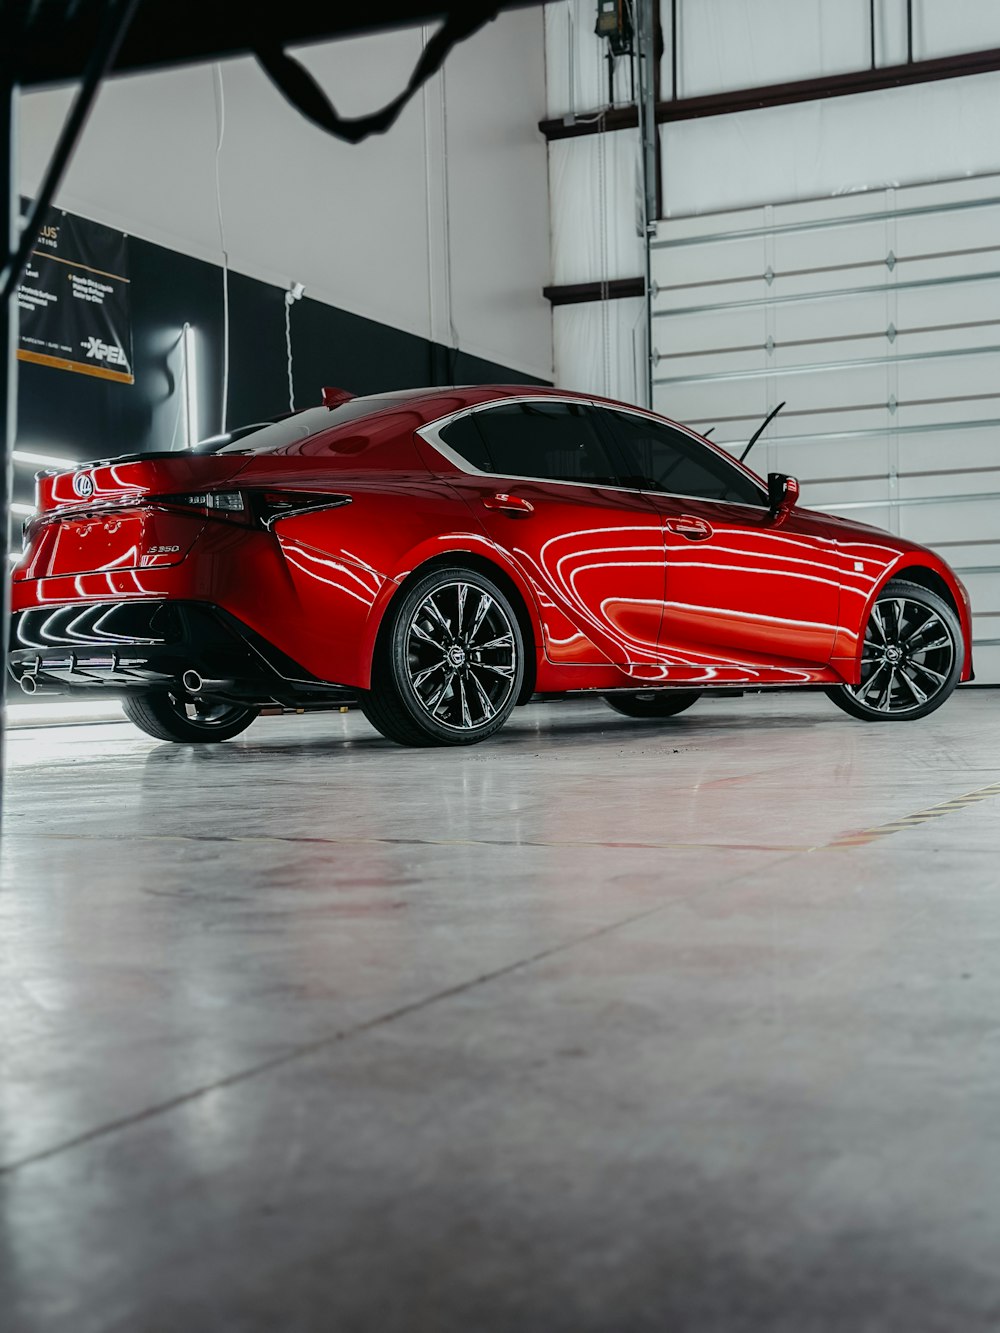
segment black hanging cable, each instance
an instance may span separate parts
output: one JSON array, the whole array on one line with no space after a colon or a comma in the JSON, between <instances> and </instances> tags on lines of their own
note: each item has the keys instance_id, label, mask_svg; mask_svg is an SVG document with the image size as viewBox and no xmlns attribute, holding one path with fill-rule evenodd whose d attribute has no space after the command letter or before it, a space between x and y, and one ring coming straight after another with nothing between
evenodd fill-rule
<instances>
[{"instance_id":1,"label":"black hanging cable","mask_svg":"<svg viewBox=\"0 0 1000 1333\"><path fill-rule=\"evenodd\" d=\"M489 0L489 3L466 3L450 12L442 27L427 44L404 90L379 111L360 117L346 117L339 114L311 74L298 61L283 50L280 36L255 33L252 45L259 63L285 98L318 127L340 139L356 144L373 134L383 133L391 127L416 92L438 70L453 47L496 17L501 7L501 0Z\"/></svg>"},{"instance_id":2,"label":"black hanging cable","mask_svg":"<svg viewBox=\"0 0 1000 1333\"><path fill-rule=\"evenodd\" d=\"M672 81L671 96L672 100L678 100L678 78L679 62L678 39L678 23L677 0L671 0L671 61Z\"/></svg>"},{"instance_id":3,"label":"black hanging cable","mask_svg":"<svg viewBox=\"0 0 1000 1333\"><path fill-rule=\"evenodd\" d=\"M907 43L907 64L913 64L913 5L912 0L907 0L906 7Z\"/></svg>"}]
</instances>

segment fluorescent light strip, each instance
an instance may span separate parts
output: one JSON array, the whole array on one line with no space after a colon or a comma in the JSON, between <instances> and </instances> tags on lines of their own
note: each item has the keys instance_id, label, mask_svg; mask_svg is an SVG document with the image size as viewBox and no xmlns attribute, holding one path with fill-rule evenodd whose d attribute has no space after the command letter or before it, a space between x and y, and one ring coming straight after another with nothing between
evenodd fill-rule
<instances>
[{"instance_id":1,"label":"fluorescent light strip","mask_svg":"<svg viewBox=\"0 0 1000 1333\"><path fill-rule=\"evenodd\" d=\"M75 467L78 461L74 459L14 449L12 456L15 462L32 465L47 467L58 467L68 469Z\"/></svg>"},{"instance_id":2,"label":"fluorescent light strip","mask_svg":"<svg viewBox=\"0 0 1000 1333\"><path fill-rule=\"evenodd\" d=\"M186 323L183 328L183 337L182 341L184 365L185 409L185 427L187 448L191 448L199 441L198 398L198 385L195 331L191 325Z\"/></svg>"}]
</instances>

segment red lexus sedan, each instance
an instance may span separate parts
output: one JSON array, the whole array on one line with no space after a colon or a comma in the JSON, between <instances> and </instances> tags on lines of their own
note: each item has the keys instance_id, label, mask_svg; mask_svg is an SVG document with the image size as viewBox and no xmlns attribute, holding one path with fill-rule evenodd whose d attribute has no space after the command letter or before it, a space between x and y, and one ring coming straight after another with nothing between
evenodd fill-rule
<instances>
[{"instance_id":1,"label":"red lexus sedan","mask_svg":"<svg viewBox=\"0 0 1000 1333\"><path fill-rule=\"evenodd\" d=\"M855 718L910 720L930 714L972 673L969 596L954 572L932 551L873 528L796 507L798 483L777 473L764 482L718 447L676 423L621 403L547 389L484 386L409 391L358 398L327 389L322 406L244 429L185 453L136 455L37 476L37 512L26 524L26 551L14 571L11 670L26 693L103 689L121 694L127 717L152 736L177 742L223 740L242 732L261 711L327 709L356 701L379 733L403 745L471 744L487 738L532 694L590 692L629 717L664 718L690 707L705 690L818 685Z\"/></svg>"}]
</instances>

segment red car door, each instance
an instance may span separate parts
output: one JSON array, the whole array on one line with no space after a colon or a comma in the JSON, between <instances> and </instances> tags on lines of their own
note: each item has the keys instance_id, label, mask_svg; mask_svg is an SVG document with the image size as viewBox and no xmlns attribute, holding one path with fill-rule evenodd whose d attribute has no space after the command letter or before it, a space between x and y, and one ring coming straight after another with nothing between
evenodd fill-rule
<instances>
[{"instance_id":1,"label":"red car door","mask_svg":"<svg viewBox=\"0 0 1000 1333\"><path fill-rule=\"evenodd\" d=\"M594 409L584 403L540 398L505 401L469 411L421 434L456 467L447 480L461 493L476 520L496 546L518 564L534 588L542 613L547 659L563 665L646 665L657 662L664 593L664 546L660 519L642 495L620 485L619 470L596 424Z\"/></svg>"},{"instance_id":2,"label":"red car door","mask_svg":"<svg viewBox=\"0 0 1000 1333\"><path fill-rule=\"evenodd\" d=\"M662 519L666 556L666 594L660 641L671 679L754 681L796 680L829 662L839 618L840 568L834 543L822 533L822 519L794 511L777 524L769 511L766 492L755 479L715 449L679 429L639 413L601 410L600 418L612 432L623 455L628 480L640 490Z\"/></svg>"}]
</instances>

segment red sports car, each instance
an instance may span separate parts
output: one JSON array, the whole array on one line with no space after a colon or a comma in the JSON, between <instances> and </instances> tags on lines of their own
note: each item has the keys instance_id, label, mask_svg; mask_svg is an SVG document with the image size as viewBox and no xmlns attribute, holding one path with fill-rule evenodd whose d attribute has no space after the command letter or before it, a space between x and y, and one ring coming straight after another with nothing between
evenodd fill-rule
<instances>
[{"instance_id":1,"label":"red sports car","mask_svg":"<svg viewBox=\"0 0 1000 1333\"><path fill-rule=\"evenodd\" d=\"M418 390L356 398L326 389L322 406L242 429L190 452L136 455L37 476L37 512L26 524L26 549L14 572L11 671L27 693L101 688L121 694L127 716L151 736L176 741L222 740L240 733L261 711L327 709L356 701L380 733L404 745L468 744L490 737L530 695L575 692L601 695L618 712L641 718L666 718L690 706L706 690L821 685L844 710L862 719L914 719L934 711L971 672L969 600L961 581L934 552L882 531L796 507L798 483L778 473L762 479L693 431L633 406L549 389L484 386Z\"/></svg>"}]
</instances>

